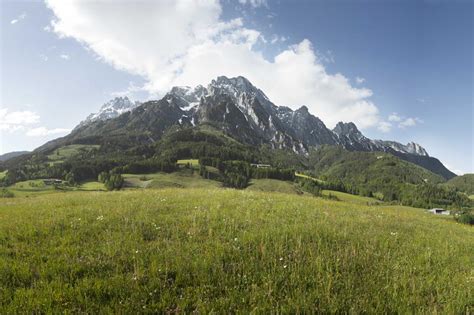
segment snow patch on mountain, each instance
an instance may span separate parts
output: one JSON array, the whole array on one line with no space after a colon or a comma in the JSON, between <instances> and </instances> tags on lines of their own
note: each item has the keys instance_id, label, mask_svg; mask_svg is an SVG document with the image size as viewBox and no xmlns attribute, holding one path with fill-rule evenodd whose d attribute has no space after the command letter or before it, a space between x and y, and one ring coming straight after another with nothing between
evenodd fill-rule
<instances>
[{"instance_id":1,"label":"snow patch on mountain","mask_svg":"<svg viewBox=\"0 0 474 315\"><path fill-rule=\"evenodd\" d=\"M93 113L88 116L85 120L81 122L79 126L83 126L91 123L97 121L103 121L118 117L119 116L124 113L129 112L142 104L137 101L131 101L128 97L124 97L117 97L107 102L101 107L97 113Z\"/></svg>"}]
</instances>

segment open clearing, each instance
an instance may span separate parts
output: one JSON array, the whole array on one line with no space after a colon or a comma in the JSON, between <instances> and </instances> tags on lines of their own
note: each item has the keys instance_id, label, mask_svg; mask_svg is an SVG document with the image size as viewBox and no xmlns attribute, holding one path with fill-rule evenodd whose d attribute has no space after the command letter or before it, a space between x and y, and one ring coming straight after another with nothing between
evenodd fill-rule
<instances>
[{"instance_id":1,"label":"open clearing","mask_svg":"<svg viewBox=\"0 0 474 315\"><path fill-rule=\"evenodd\" d=\"M177 172L169 173L136 174L124 174L122 175L125 181L125 187L146 188L214 188L223 186L220 182L216 181L203 179L196 170L188 169L183 169Z\"/></svg>"},{"instance_id":2,"label":"open clearing","mask_svg":"<svg viewBox=\"0 0 474 315\"><path fill-rule=\"evenodd\" d=\"M43 179L38 179L36 180L29 180L16 183L8 187L8 190L12 192L16 197L33 197L44 194L49 194L69 192L88 191L105 191L104 184L96 181L90 181L84 182L76 186L71 186L59 185L56 189L54 185L45 185Z\"/></svg>"},{"instance_id":3,"label":"open clearing","mask_svg":"<svg viewBox=\"0 0 474 315\"><path fill-rule=\"evenodd\" d=\"M69 158L84 152L88 152L92 150L97 149L101 146L99 145L92 145L76 144L72 144L74 145L69 145L56 149L52 154L48 155L48 161L50 161L50 165L52 165L56 163L61 163L68 158Z\"/></svg>"},{"instance_id":4,"label":"open clearing","mask_svg":"<svg viewBox=\"0 0 474 315\"><path fill-rule=\"evenodd\" d=\"M249 186L245 189L251 191L272 192L276 192L292 194L304 194L297 186L294 182L277 180L273 179L251 179Z\"/></svg>"},{"instance_id":5,"label":"open clearing","mask_svg":"<svg viewBox=\"0 0 474 315\"><path fill-rule=\"evenodd\" d=\"M197 159L184 159L180 160L177 160L177 164L180 165L184 165L188 164L194 167L199 167L199 160Z\"/></svg>"},{"instance_id":6,"label":"open clearing","mask_svg":"<svg viewBox=\"0 0 474 315\"><path fill-rule=\"evenodd\" d=\"M329 190L323 190L321 195L327 196L331 195L337 197L337 199L343 201L356 204L373 205L384 203L379 200L375 198L361 196L359 195L355 195L337 191Z\"/></svg>"},{"instance_id":7,"label":"open clearing","mask_svg":"<svg viewBox=\"0 0 474 315\"><path fill-rule=\"evenodd\" d=\"M227 189L135 189L116 192L82 192L42 195L32 198L17 197L0 201L0 313L115 313L130 314L143 312L168 313L214 313L427 313L468 314L473 312L474 298L474 233L472 227L456 223L453 219L430 215L419 209L391 206L370 206L281 193L265 193Z\"/></svg>"}]
</instances>

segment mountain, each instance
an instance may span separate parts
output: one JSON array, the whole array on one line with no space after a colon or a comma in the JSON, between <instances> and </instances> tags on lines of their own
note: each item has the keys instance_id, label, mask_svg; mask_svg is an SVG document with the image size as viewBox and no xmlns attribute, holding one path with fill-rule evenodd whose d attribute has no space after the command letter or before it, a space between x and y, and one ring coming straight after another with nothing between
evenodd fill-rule
<instances>
[{"instance_id":1,"label":"mountain","mask_svg":"<svg viewBox=\"0 0 474 315\"><path fill-rule=\"evenodd\" d=\"M195 87L174 87L160 100L142 103L133 102L126 98L117 98L103 105L98 113L92 114L75 128L70 135L53 141L39 148L38 151L47 150L63 145L74 143L88 143L101 144L114 142L119 143L122 147L152 144L161 139L166 132L173 128L190 128L201 125L210 125L232 138L244 144L255 146L267 145L274 149L289 150L297 154L307 155L311 148L317 148L323 145L339 146L350 151L378 151L391 153L402 159L421 166L448 179L455 176L437 160L429 156L425 149L413 142L406 145L392 141L372 140L364 136L353 122L339 122L332 131L317 117L310 113L305 105L296 110L281 106L275 106L264 93L244 77L227 78L221 75L206 86L199 85Z\"/></svg>"},{"instance_id":2,"label":"mountain","mask_svg":"<svg viewBox=\"0 0 474 315\"><path fill-rule=\"evenodd\" d=\"M14 151L16 152L11 152L0 155L0 162L3 162L13 158L21 156L29 153L29 151Z\"/></svg>"},{"instance_id":3,"label":"mountain","mask_svg":"<svg viewBox=\"0 0 474 315\"><path fill-rule=\"evenodd\" d=\"M400 193L401 184L405 185L410 184L416 185L421 184L438 184L445 181L443 177L433 173L424 168L402 160L391 154L380 152L356 151L348 151L341 147L333 146L324 146L316 150L312 150L309 155L309 163L310 169L318 178L340 181L347 187L363 187L366 191L377 192L387 195L394 193ZM361 191L355 193L361 194Z\"/></svg>"},{"instance_id":4,"label":"mountain","mask_svg":"<svg viewBox=\"0 0 474 315\"><path fill-rule=\"evenodd\" d=\"M93 113L88 116L85 120L80 123L78 127L86 125L96 121L102 121L110 119L115 118L126 112L132 111L134 108L138 107L141 103L137 101L133 102L126 96L124 97L117 97L113 99L102 105L102 106L97 113Z\"/></svg>"},{"instance_id":5,"label":"mountain","mask_svg":"<svg viewBox=\"0 0 474 315\"><path fill-rule=\"evenodd\" d=\"M469 195L474 195L474 174L463 174L465 175L455 177L446 182L445 185L457 188L460 191L464 192Z\"/></svg>"}]
</instances>

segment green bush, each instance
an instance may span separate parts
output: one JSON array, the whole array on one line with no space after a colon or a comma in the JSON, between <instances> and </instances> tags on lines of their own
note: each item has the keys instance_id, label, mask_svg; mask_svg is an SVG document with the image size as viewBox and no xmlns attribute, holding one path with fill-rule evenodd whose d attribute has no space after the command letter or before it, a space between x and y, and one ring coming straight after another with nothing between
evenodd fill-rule
<instances>
[{"instance_id":1,"label":"green bush","mask_svg":"<svg viewBox=\"0 0 474 315\"><path fill-rule=\"evenodd\" d=\"M0 198L13 198L14 196L14 194L10 191L4 188L0 191Z\"/></svg>"},{"instance_id":2,"label":"green bush","mask_svg":"<svg viewBox=\"0 0 474 315\"><path fill-rule=\"evenodd\" d=\"M457 221L464 224L474 225L474 214L472 213L463 213L457 217Z\"/></svg>"}]
</instances>

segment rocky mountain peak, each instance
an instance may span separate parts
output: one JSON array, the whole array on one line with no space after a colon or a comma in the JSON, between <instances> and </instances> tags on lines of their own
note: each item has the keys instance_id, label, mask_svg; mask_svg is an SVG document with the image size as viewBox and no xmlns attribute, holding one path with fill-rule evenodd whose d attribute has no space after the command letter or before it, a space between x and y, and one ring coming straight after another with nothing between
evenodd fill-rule
<instances>
[{"instance_id":1,"label":"rocky mountain peak","mask_svg":"<svg viewBox=\"0 0 474 315\"><path fill-rule=\"evenodd\" d=\"M408 152L408 153L425 156L428 156L428 154L426 150L421 146L418 144L414 142L410 142L405 146Z\"/></svg>"},{"instance_id":2,"label":"rocky mountain peak","mask_svg":"<svg viewBox=\"0 0 474 315\"><path fill-rule=\"evenodd\" d=\"M333 132L340 136L344 135L345 136L363 135L362 134L354 123L350 122L348 123L340 122L334 127Z\"/></svg>"},{"instance_id":3,"label":"rocky mountain peak","mask_svg":"<svg viewBox=\"0 0 474 315\"><path fill-rule=\"evenodd\" d=\"M302 106L294 112L305 114L309 114L309 108L308 110L307 106L304 105Z\"/></svg>"},{"instance_id":4,"label":"rocky mountain peak","mask_svg":"<svg viewBox=\"0 0 474 315\"><path fill-rule=\"evenodd\" d=\"M137 101L132 101L126 96L121 97L117 97L103 104L97 113L93 113L89 115L86 119L78 125L81 126L93 122L97 121L102 120L102 121L110 119L115 118L126 112L130 111L141 105L141 103Z\"/></svg>"}]
</instances>

